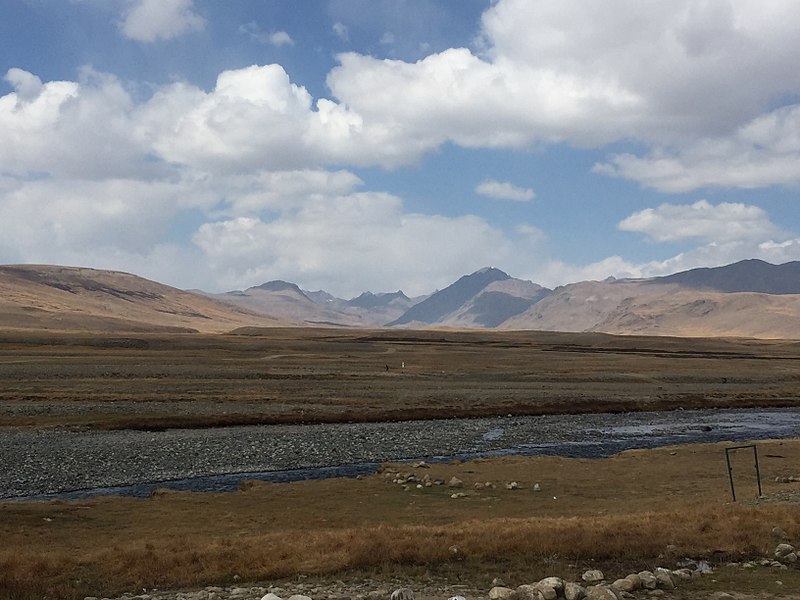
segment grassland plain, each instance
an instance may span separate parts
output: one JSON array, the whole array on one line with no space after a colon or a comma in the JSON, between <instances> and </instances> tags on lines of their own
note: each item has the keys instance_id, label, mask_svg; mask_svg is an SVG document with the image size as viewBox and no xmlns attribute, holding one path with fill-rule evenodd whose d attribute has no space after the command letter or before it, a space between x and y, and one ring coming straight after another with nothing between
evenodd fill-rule
<instances>
[{"instance_id":1,"label":"grassland plain","mask_svg":"<svg viewBox=\"0 0 800 600\"><path fill-rule=\"evenodd\" d=\"M261 329L216 336L195 334L112 336L48 333L0 333L0 426L74 426L107 429L148 429L270 423L351 422L505 415L522 415L727 407L796 406L800 388L800 342L727 339L689 339L530 332L378 331L332 329Z\"/></svg>"},{"instance_id":2,"label":"grassland plain","mask_svg":"<svg viewBox=\"0 0 800 600\"><path fill-rule=\"evenodd\" d=\"M360 480L338 479L288 484L251 483L230 494L158 492L148 499L103 498L76 502L0 503L0 598L79 598L144 588L191 587L214 583L275 580L307 575L323 578L386 575L413 578L436 574L467 580L486 590L494 576L522 584L550 574L573 578L583 567L600 565L613 574L687 556L720 562L767 555L774 545L771 528L781 526L795 543L800 542L799 483L775 483L774 478L800 474L800 443L786 440L760 443L766 498L755 504L730 504L722 444L627 452L609 459L503 458L432 466L423 473L446 481L455 476L463 480L465 497L454 499L448 486L403 489L388 473L411 468L384 466L384 472ZM362 421L411 418L734 406L796 406L800 376L800 345L792 342L616 337L590 334L434 332L372 332L337 330L261 330L222 336L179 335L103 336L4 333L0 342L0 423L6 427L155 428L279 422ZM763 590L772 574L730 575L742 589ZM788 594L799 580L793 571L784 576L785 589L767 592ZM477 490L473 483L490 481L496 486ZM741 490L753 490L754 481L744 478ZM698 590L718 589L706 580ZM509 481L516 481L520 489L506 490ZM736 473L751 471L743 462Z\"/></svg>"}]
</instances>

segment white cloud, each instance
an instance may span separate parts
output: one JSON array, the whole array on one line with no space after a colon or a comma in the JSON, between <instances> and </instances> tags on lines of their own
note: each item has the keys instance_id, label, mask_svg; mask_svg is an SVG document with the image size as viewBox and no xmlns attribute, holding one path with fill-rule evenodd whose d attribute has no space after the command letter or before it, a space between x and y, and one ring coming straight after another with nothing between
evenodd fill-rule
<instances>
[{"instance_id":1,"label":"white cloud","mask_svg":"<svg viewBox=\"0 0 800 600\"><path fill-rule=\"evenodd\" d=\"M339 22L335 22L332 27L333 31L339 39L346 42L349 41L349 32L347 27L343 23Z\"/></svg>"},{"instance_id":2,"label":"white cloud","mask_svg":"<svg viewBox=\"0 0 800 600\"><path fill-rule=\"evenodd\" d=\"M747 241L752 242L784 236L779 227L773 224L764 210L756 206L739 203L721 203L714 206L704 199L689 205L662 204L656 209L651 208L636 212L619 223L619 230L643 233L656 242L670 242L691 239L723 243Z\"/></svg>"},{"instance_id":3,"label":"white cloud","mask_svg":"<svg viewBox=\"0 0 800 600\"><path fill-rule=\"evenodd\" d=\"M412 63L348 53L340 56L340 65L329 74L328 83L336 99L361 120L364 140L379 132L392 141L392 160L409 161L447 141L469 147L518 147L555 142L594 147L620 140L639 140L650 146L678 149L690 147L701 137L725 140L759 117L775 100L800 94L800 72L794 68L794 56L800 54L800 42L793 25L800 17L800 3L712 0L699 4L691 0L662 3L617 0L602 5L575 0L499 0L483 16L483 54L477 55L466 49L449 49ZM740 158L755 172L741 171L741 185L759 186L785 182L787 177L778 160L773 167L749 162L744 151ZM779 122L777 135L791 135L791 122ZM376 162L389 160L377 154ZM783 167L795 164L784 159Z\"/></svg>"},{"instance_id":4,"label":"white cloud","mask_svg":"<svg viewBox=\"0 0 800 600\"><path fill-rule=\"evenodd\" d=\"M166 40L178 37L186 33L204 30L206 20L195 12L192 0L134 0L125 13L120 28L123 34L130 39L142 42L153 42L160 39Z\"/></svg>"},{"instance_id":5,"label":"white cloud","mask_svg":"<svg viewBox=\"0 0 800 600\"><path fill-rule=\"evenodd\" d=\"M264 168L273 169L298 168L319 163L317 152L305 145L302 138L312 117L311 97L304 88L291 83L283 68L277 65L255 66L220 73L214 91L208 93L187 84L179 83L160 89L139 111L140 134L160 157L168 161L212 171L227 170L247 171Z\"/></svg>"},{"instance_id":6,"label":"white cloud","mask_svg":"<svg viewBox=\"0 0 800 600\"><path fill-rule=\"evenodd\" d=\"M525 188L519 187L507 182L501 182L489 179L482 182L476 186L475 191L478 194L497 200L504 200L522 202L531 201L535 196L534 191L530 188Z\"/></svg>"},{"instance_id":7,"label":"white cloud","mask_svg":"<svg viewBox=\"0 0 800 600\"><path fill-rule=\"evenodd\" d=\"M18 68L10 68L4 78L15 90L17 100L22 103L33 102L40 95L44 87L40 78L28 72Z\"/></svg>"},{"instance_id":8,"label":"white cloud","mask_svg":"<svg viewBox=\"0 0 800 600\"><path fill-rule=\"evenodd\" d=\"M800 185L800 105L780 108L760 116L739 128L733 135L723 138L707 138L695 141L676 150L659 149L642 158L629 154L614 155L609 162L595 165L593 171L637 181L644 186L668 193L682 193L702 187L755 188L773 185Z\"/></svg>"},{"instance_id":9,"label":"white cloud","mask_svg":"<svg viewBox=\"0 0 800 600\"><path fill-rule=\"evenodd\" d=\"M290 46L294 46L294 41L288 33L284 31L275 31L267 33L261 30L257 23L252 22L239 26L239 33L247 35L253 40L263 44L267 44L279 47L286 45Z\"/></svg>"},{"instance_id":10,"label":"white cloud","mask_svg":"<svg viewBox=\"0 0 800 600\"><path fill-rule=\"evenodd\" d=\"M132 134L135 125L131 117L133 102L127 92L115 78L84 69L81 82L57 81L41 84L37 76L18 69L11 69L5 77L16 89L12 92L0 98L0 138L6 142L0 145L0 164L3 172L20 175L43 172L60 176L94 178L109 177L126 177L134 174L145 175L157 167L146 159L147 148L138 142Z\"/></svg>"},{"instance_id":11,"label":"white cloud","mask_svg":"<svg viewBox=\"0 0 800 600\"><path fill-rule=\"evenodd\" d=\"M271 44L277 47L287 45L294 46L294 41L288 33L284 31L278 31L269 34L269 40Z\"/></svg>"},{"instance_id":12,"label":"white cloud","mask_svg":"<svg viewBox=\"0 0 800 600\"><path fill-rule=\"evenodd\" d=\"M312 197L270 221L250 216L204 224L194 238L222 283L233 286L259 283L270 279L291 277L310 289L324 288L345 298L364 291L365 281L374 290L402 289L411 294L430 293L434 288L447 286L459 276L488 264L512 264L520 267L538 246L524 238L511 239L479 218L472 216L453 218L404 212L401 200L389 194L368 192L331 197Z\"/></svg>"},{"instance_id":13,"label":"white cloud","mask_svg":"<svg viewBox=\"0 0 800 600\"><path fill-rule=\"evenodd\" d=\"M238 175L224 178L219 189L220 196L224 196L226 208L221 211L226 216L252 216L266 212L285 211L302 204L308 199L315 199L330 196L342 196L350 193L363 184L362 180L349 171L297 170L299 171L265 171L255 174Z\"/></svg>"}]
</instances>

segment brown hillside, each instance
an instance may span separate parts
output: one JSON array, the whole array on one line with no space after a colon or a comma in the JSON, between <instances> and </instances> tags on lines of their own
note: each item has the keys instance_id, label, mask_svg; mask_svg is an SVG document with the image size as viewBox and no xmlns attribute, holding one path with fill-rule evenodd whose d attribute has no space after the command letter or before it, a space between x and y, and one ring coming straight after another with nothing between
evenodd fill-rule
<instances>
[{"instance_id":1,"label":"brown hillside","mask_svg":"<svg viewBox=\"0 0 800 600\"><path fill-rule=\"evenodd\" d=\"M210 333L228 331L238 327L256 325L269 327L288 324L275 318L230 306L198 294L184 291L123 272L45 265L0 265L0 329L37 329L105 331L196 331Z\"/></svg>"}]
</instances>

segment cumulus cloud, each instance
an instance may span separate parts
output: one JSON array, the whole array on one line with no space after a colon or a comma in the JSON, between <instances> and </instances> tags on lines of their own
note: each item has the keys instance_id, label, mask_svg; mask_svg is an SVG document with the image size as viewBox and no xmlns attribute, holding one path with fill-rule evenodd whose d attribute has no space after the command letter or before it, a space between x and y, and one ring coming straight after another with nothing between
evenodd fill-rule
<instances>
[{"instance_id":1,"label":"cumulus cloud","mask_svg":"<svg viewBox=\"0 0 800 600\"><path fill-rule=\"evenodd\" d=\"M522 266L521 256L530 255L537 246L525 238L512 239L475 216L448 217L407 213L398 197L383 193L365 192L332 197L311 198L271 220L254 217L241 217L203 224L193 239L204 252L210 265L229 285L253 284L291 274L310 289L322 288L346 297L362 292L365 280L376 290L401 288L411 294L429 293L435 287L444 287L464 273L473 271L489 263Z\"/></svg>"},{"instance_id":2,"label":"cumulus cloud","mask_svg":"<svg viewBox=\"0 0 800 600\"><path fill-rule=\"evenodd\" d=\"M701 139L675 150L659 149L644 157L627 154L614 155L609 162L595 164L593 171L637 181L644 186L668 193L681 193L704 187L720 187L749 189L774 185L800 185L800 104L777 109L756 118L741 127L730 137Z\"/></svg>"},{"instance_id":3,"label":"cumulus cloud","mask_svg":"<svg viewBox=\"0 0 800 600\"><path fill-rule=\"evenodd\" d=\"M522 202L531 201L535 196L534 191L530 188L525 188L519 187L507 182L500 182L495 180L489 179L478 184L475 189L475 193L497 200L504 200Z\"/></svg>"},{"instance_id":4,"label":"cumulus cloud","mask_svg":"<svg viewBox=\"0 0 800 600\"><path fill-rule=\"evenodd\" d=\"M84 69L80 82L55 81L42 84L37 76L20 69L11 69L5 77L15 88L13 92L0 97L0 138L6 141L0 148L0 163L4 172L9 174L44 173L60 176L93 178L130 176L135 173L143 175L156 167L145 159L147 149L133 135L135 125L131 114L135 106L131 97L116 78Z\"/></svg>"},{"instance_id":5,"label":"cumulus cloud","mask_svg":"<svg viewBox=\"0 0 800 600\"><path fill-rule=\"evenodd\" d=\"M623 0L601 5L574 0L549 0L533 3L522 0L499 0L483 15L482 55L463 48L445 50L413 63L348 53L340 56L340 65L329 74L328 83L337 101L359 117L367 134L377 132L379 122L393 140L394 156L410 159L447 141L469 147L520 147L561 141L586 148L634 138L654 147L685 149L702 137L725 140L757 118L776 100L800 93L800 74L793 68L793 57L800 53L800 40L791 25L800 17L800 6L794 3L712 0L699 4L690 0L657 4ZM742 185L782 184L786 177L778 164L771 168L754 168L751 176L743 170ZM784 133L791 131L791 123L777 123ZM631 172L619 168L622 177ZM405 144L406 153L396 149Z\"/></svg>"},{"instance_id":6,"label":"cumulus cloud","mask_svg":"<svg viewBox=\"0 0 800 600\"><path fill-rule=\"evenodd\" d=\"M691 239L723 243L738 241L760 241L784 235L778 226L773 224L764 210L756 206L739 203L721 203L715 206L704 199L689 205L662 204L656 209L650 208L635 213L620 222L618 226L620 230L643 233L656 242L672 242Z\"/></svg>"},{"instance_id":7,"label":"cumulus cloud","mask_svg":"<svg viewBox=\"0 0 800 600\"><path fill-rule=\"evenodd\" d=\"M187 33L204 29L206 20L195 12L192 0L134 0L125 13L120 28L123 34L130 39L142 42L153 42L160 39L167 40L175 38Z\"/></svg>"}]
</instances>

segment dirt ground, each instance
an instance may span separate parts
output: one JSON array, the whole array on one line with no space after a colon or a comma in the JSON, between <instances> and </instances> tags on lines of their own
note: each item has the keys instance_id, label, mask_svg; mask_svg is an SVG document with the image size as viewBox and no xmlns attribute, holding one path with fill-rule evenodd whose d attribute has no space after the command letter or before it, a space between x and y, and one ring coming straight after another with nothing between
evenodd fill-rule
<instances>
[{"instance_id":1,"label":"dirt ground","mask_svg":"<svg viewBox=\"0 0 800 600\"><path fill-rule=\"evenodd\" d=\"M725 407L796 406L800 397L800 343L783 341L685 339L534 332L377 331L325 329L278 329L217 336L193 334L90 337L78 334L0 333L0 426L78 426L104 428L202 427L231 424L391 420L402 419Z\"/></svg>"},{"instance_id":2,"label":"dirt ground","mask_svg":"<svg viewBox=\"0 0 800 600\"><path fill-rule=\"evenodd\" d=\"M707 557L719 564L767 555L775 542L770 532L779 525L800 545L800 482L778 483L775 478L800 477L800 441L758 442L764 497L758 499L751 454L739 450L733 457L739 503L732 504L723 444L630 451L608 459L506 458L418 467L388 464L376 476L285 484L248 483L232 494L157 492L150 499L98 498L82 502L0 503L0 596L15 598L79 598L146 587L193 587L215 583L274 580L301 574L328 577L380 572L408 576L431 571L469 580L482 589L496 576L518 583L553 574L569 577L594 564L614 572L648 567L683 556ZM531 332L375 331L274 329L235 335L86 336L78 334L0 333L0 426L29 427L155 428L277 422L359 421L441 417L757 406L796 406L800 397L800 343L780 341L677 339ZM774 591L774 574L733 569L678 598L705 597L714 590L740 591L754 597L786 597L800 589L800 570L782 573L784 588ZM455 477L462 481L461 487L434 484Z\"/></svg>"}]
</instances>

